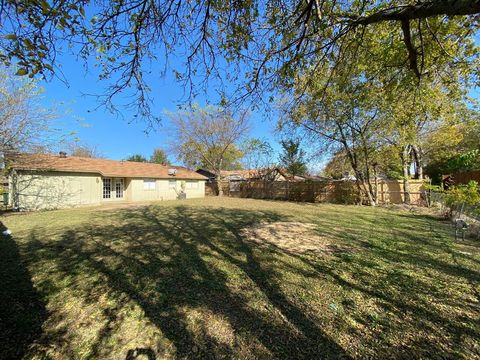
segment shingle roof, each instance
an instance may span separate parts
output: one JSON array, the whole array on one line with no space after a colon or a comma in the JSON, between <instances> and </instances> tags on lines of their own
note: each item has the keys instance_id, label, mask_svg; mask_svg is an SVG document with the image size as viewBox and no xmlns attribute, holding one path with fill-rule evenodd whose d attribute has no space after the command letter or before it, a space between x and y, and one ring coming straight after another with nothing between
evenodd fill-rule
<instances>
[{"instance_id":1,"label":"shingle roof","mask_svg":"<svg viewBox=\"0 0 480 360\"><path fill-rule=\"evenodd\" d=\"M12 154L8 156L8 166L13 169L22 170L56 171L65 172L92 173L96 173L106 177L154 178L167 178L190 179L206 180L207 178L200 174L182 167L157 164L126 161L119 161L103 159L78 157L72 156L62 157L57 155L37 154ZM177 169L175 176L169 175L169 169Z\"/></svg>"},{"instance_id":2,"label":"shingle roof","mask_svg":"<svg viewBox=\"0 0 480 360\"><path fill-rule=\"evenodd\" d=\"M221 170L220 173L222 177L226 177L233 176L237 175L245 179L257 178L264 174L265 171L262 169L248 169L244 170Z\"/></svg>"},{"instance_id":3,"label":"shingle roof","mask_svg":"<svg viewBox=\"0 0 480 360\"><path fill-rule=\"evenodd\" d=\"M229 171L223 170L220 172L223 177L232 177L237 176L242 178L245 180L256 179L261 178L267 175L269 175L276 171L279 174L290 181L303 181L306 179L301 176L295 176L293 177L289 174L283 169L278 167L273 167L271 168L254 169L238 170L231 170Z\"/></svg>"}]
</instances>

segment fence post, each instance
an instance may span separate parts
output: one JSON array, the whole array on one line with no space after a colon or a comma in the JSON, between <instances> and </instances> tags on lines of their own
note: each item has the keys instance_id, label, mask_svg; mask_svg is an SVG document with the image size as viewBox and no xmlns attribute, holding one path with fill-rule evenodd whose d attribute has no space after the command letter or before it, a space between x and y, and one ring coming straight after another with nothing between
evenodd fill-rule
<instances>
[{"instance_id":1,"label":"fence post","mask_svg":"<svg viewBox=\"0 0 480 360\"><path fill-rule=\"evenodd\" d=\"M381 201L383 203L385 203L385 199L383 185L384 184L383 179L380 183L380 187Z\"/></svg>"}]
</instances>

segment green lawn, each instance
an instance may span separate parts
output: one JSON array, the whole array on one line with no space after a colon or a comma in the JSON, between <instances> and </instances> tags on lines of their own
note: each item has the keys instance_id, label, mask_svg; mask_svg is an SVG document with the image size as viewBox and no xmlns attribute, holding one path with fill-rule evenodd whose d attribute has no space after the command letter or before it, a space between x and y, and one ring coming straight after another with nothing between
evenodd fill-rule
<instances>
[{"instance_id":1,"label":"green lawn","mask_svg":"<svg viewBox=\"0 0 480 360\"><path fill-rule=\"evenodd\" d=\"M70 359L75 358L121 359L216 358L258 359L273 358L311 359L326 358L475 358L480 356L480 286L480 254L478 241L454 242L452 226L434 217L406 211L335 205L289 203L242 199L208 199L166 202L151 206L100 211L93 209L61 210L3 217L2 221L13 231L12 238L0 238L0 358ZM251 229L262 229L266 238L255 239Z\"/></svg>"}]
</instances>

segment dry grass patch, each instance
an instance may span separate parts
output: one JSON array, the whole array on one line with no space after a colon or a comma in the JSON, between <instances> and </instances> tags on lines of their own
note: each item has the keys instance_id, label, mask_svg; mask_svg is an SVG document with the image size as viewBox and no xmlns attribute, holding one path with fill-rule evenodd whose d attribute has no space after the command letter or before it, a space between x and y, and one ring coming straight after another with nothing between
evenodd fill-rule
<instances>
[{"instance_id":1,"label":"dry grass patch","mask_svg":"<svg viewBox=\"0 0 480 360\"><path fill-rule=\"evenodd\" d=\"M351 252L352 248L348 246L336 243L332 237L321 235L318 231L318 226L312 223L290 222L275 222L273 223L260 223L243 229L240 233L246 240L262 246L273 246L290 253L305 254L324 254L344 253Z\"/></svg>"}]
</instances>

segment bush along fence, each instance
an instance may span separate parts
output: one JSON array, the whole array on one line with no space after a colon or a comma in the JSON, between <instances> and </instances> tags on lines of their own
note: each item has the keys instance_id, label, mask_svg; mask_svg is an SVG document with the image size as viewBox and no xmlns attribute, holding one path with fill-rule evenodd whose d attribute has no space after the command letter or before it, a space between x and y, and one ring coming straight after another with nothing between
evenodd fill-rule
<instances>
[{"instance_id":1,"label":"bush along fence","mask_svg":"<svg viewBox=\"0 0 480 360\"><path fill-rule=\"evenodd\" d=\"M444 216L452 221L454 228L456 238L461 236L463 239L465 235L469 235L474 236L480 239L480 189L476 181L469 181L467 185L459 185L453 186L446 191L441 190L438 186L427 186L427 202L429 206L438 206Z\"/></svg>"},{"instance_id":2,"label":"bush along fence","mask_svg":"<svg viewBox=\"0 0 480 360\"><path fill-rule=\"evenodd\" d=\"M244 182L226 182L223 186L223 191L225 195L233 197L282 200L305 202L324 202L348 204L357 204L363 202L354 181L295 182L283 181L246 181ZM404 202L404 197L403 182L395 180L379 180L376 185L377 202L380 204L400 204ZM418 205L425 205L425 194L424 181L420 180L410 180L410 192L411 204ZM207 184L206 195L216 195L216 183Z\"/></svg>"}]
</instances>

